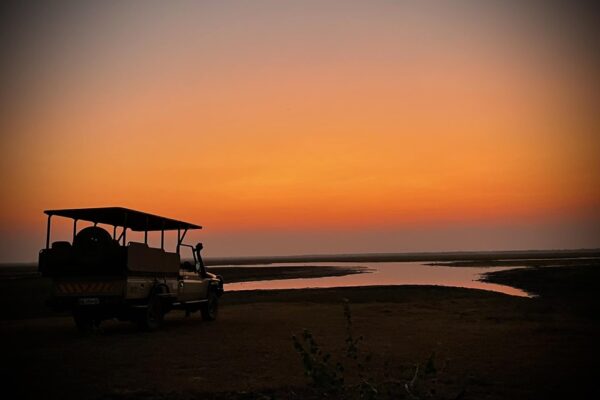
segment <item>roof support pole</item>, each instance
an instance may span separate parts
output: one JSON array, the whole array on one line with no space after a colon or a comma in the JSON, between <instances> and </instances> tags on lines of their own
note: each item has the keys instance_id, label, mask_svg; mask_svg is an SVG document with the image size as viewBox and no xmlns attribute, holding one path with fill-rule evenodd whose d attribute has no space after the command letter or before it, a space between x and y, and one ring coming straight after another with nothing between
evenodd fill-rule
<instances>
[{"instance_id":1,"label":"roof support pole","mask_svg":"<svg viewBox=\"0 0 600 400\"><path fill-rule=\"evenodd\" d=\"M123 230L117 239L118 242L122 242L121 241L125 234L126 228L123 228ZM116 231L116 226L115 228L115 233Z\"/></svg>"},{"instance_id":2,"label":"roof support pole","mask_svg":"<svg viewBox=\"0 0 600 400\"><path fill-rule=\"evenodd\" d=\"M149 225L148 217L146 217L146 222L144 234L144 241L147 246L148 243L148 223Z\"/></svg>"},{"instance_id":3,"label":"roof support pole","mask_svg":"<svg viewBox=\"0 0 600 400\"><path fill-rule=\"evenodd\" d=\"M161 250L164 250L164 232L165 224L164 219L161 223Z\"/></svg>"},{"instance_id":4,"label":"roof support pole","mask_svg":"<svg viewBox=\"0 0 600 400\"><path fill-rule=\"evenodd\" d=\"M117 239L116 238L116 231L117 227L115 224L113 227L113 240Z\"/></svg>"},{"instance_id":5,"label":"roof support pole","mask_svg":"<svg viewBox=\"0 0 600 400\"><path fill-rule=\"evenodd\" d=\"M123 238L123 246L126 246L126 240L127 222L127 214L125 211L124 215L123 232L122 234Z\"/></svg>"},{"instance_id":6,"label":"roof support pole","mask_svg":"<svg viewBox=\"0 0 600 400\"><path fill-rule=\"evenodd\" d=\"M181 234L181 230L179 228L178 231L177 251L177 254L181 253L180 252L180 247L185 237L188 230L186 227L183 232L183 234Z\"/></svg>"},{"instance_id":7,"label":"roof support pole","mask_svg":"<svg viewBox=\"0 0 600 400\"><path fill-rule=\"evenodd\" d=\"M78 219L74 219L73 226L73 238L72 236L73 244L75 239L76 234L77 226Z\"/></svg>"},{"instance_id":8,"label":"roof support pole","mask_svg":"<svg viewBox=\"0 0 600 400\"><path fill-rule=\"evenodd\" d=\"M182 243L187 233L188 229L186 227L183 232L183 236L182 234L180 241L180 245Z\"/></svg>"},{"instance_id":9,"label":"roof support pole","mask_svg":"<svg viewBox=\"0 0 600 400\"><path fill-rule=\"evenodd\" d=\"M52 215L48 215L47 225L46 242L46 249L49 249L50 243L50 239L51 223L51 219Z\"/></svg>"}]
</instances>

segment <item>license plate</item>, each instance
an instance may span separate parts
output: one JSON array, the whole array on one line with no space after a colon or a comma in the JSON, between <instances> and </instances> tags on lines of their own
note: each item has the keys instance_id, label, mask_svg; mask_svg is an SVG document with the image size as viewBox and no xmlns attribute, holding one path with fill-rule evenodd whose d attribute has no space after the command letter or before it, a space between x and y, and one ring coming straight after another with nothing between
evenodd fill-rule
<instances>
[{"instance_id":1,"label":"license plate","mask_svg":"<svg viewBox=\"0 0 600 400\"><path fill-rule=\"evenodd\" d=\"M100 302L99 298L95 297L96 298L79 298L79 304L82 305L96 305L100 303Z\"/></svg>"}]
</instances>

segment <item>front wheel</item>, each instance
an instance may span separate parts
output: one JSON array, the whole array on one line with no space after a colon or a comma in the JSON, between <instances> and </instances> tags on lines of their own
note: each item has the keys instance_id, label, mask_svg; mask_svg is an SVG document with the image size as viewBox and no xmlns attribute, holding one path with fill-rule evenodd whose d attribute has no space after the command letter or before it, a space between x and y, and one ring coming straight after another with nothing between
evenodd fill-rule
<instances>
[{"instance_id":1,"label":"front wheel","mask_svg":"<svg viewBox=\"0 0 600 400\"><path fill-rule=\"evenodd\" d=\"M211 321L216 320L218 313L218 304L219 300L217 295L214 291L210 291L208 297L208 301L203 303L200 309L203 320L207 321Z\"/></svg>"}]
</instances>

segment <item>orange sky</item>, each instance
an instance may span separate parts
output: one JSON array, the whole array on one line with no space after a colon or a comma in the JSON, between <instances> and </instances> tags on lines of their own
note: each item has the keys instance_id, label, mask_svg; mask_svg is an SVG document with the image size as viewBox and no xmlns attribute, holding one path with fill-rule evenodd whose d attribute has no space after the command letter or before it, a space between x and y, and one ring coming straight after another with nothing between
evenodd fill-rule
<instances>
[{"instance_id":1,"label":"orange sky","mask_svg":"<svg viewBox=\"0 0 600 400\"><path fill-rule=\"evenodd\" d=\"M587 247L600 245L600 233L593 222L600 221L600 174L595 61L569 24L582 25L576 16L561 15L564 31L548 17L559 17L547 10L525 10L445 2L291 2L261 1L251 2L102 5L85 3L66 9L17 9L9 31L8 64L2 72L9 83L3 92L2 145L2 200L0 236L4 242L0 261L35 260L45 230L42 209L119 205L200 223L207 229L194 237L205 241L208 254L223 255L380 251L463 250L488 248ZM476 230L485 231L485 243L472 240ZM333 233L338 239L334 245L322 238ZM427 229L437 238L428 242Z\"/></svg>"}]
</instances>

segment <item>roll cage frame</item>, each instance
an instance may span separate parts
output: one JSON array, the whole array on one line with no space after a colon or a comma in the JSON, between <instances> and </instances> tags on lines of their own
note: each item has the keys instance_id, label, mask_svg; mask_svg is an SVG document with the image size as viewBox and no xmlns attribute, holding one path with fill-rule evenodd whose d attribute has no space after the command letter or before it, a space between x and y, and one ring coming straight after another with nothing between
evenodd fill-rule
<instances>
[{"instance_id":1,"label":"roll cage frame","mask_svg":"<svg viewBox=\"0 0 600 400\"><path fill-rule=\"evenodd\" d=\"M180 250L181 246L189 246L182 243L189 229L190 230L202 229L202 226L197 225L182 221L121 207L103 207L99 208L91 208L48 210L43 211L47 216L46 244L45 248L50 249L51 227L52 216L60 216L66 218L73 219L73 241L77 233L77 222L80 221L92 222L96 227L99 223L113 226L113 232L112 237L124 246L126 245L126 238L128 229L139 232L144 232L144 243L148 245L148 232L157 231L161 231L161 249L164 250L164 235L165 231L177 231L177 240L176 253L180 255ZM117 239L117 227L123 229ZM194 259L196 255L194 251Z\"/></svg>"}]
</instances>

